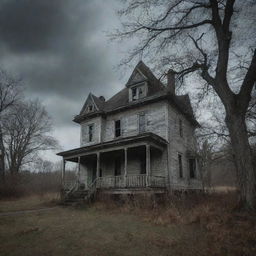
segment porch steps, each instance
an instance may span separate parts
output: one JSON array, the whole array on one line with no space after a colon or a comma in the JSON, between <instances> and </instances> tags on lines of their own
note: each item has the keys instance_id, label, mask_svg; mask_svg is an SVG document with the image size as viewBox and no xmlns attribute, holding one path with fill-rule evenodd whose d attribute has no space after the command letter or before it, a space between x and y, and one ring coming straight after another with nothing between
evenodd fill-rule
<instances>
[{"instance_id":1,"label":"porch steps","mask_svg":"<svg viewBox=\"0 0 256 256\"><path fill-rule=\"evenodd\" d=\"M72 191L72 193L67 193L64 197L63 203L66 205L72 205L82 203L84 202L84 198L88 195L88 190L83 190L77 189L79 190Z\"/></svg>"}]
</instances>

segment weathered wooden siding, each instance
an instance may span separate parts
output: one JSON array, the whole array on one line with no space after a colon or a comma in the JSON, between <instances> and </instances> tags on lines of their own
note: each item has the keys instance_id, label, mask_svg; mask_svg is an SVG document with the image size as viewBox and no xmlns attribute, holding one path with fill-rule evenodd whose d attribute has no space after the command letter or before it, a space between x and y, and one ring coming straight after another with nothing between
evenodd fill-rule
<instances>
[{"instance_id":1,"label":"weathered wooden siding","mask_svg":"<svg viewBox=\"0 0 256 256\"><path fill-rule=\"evenodd\" d=\"M169 111L168 120L169 118L169 142L170 140L169 147L169 167L170 183L180 186L185 186L192 185L195 187L200 187L201 183L200 183L199 179L190 179L189 174L188 158L187 151L196 152L197 146L195 136L195 129L187 119L170 105L168 109ZM183 178L179 178L179 171L178 154L182 154L183 174ZM179 131L179 120L182 120L183 128L183 135L181 138ZM199 174L197 169L197 178L199 178Z\"/></svg>"},{"instance_id":2,"label":"weathered wooden siding","mask_svg":"<svg viewBox=\"0 0 256 256\"><path fill-rule=\"evenodd\" d=\"M166 177L167 175L168 170L167 169L167 150L165 150L162 152L155 150L151 149L151 175L156 176L162 176Z\"/></svg>"},{"instance_id":3,"label":"weathered wooden siding","mask_svg":"<svg viewBox=\"0 0 256 256\"><path fill-rule=\"evenodd\" d=\"M83 122L82 124L81 122L80 140L80 146L86 146L95 144L101 142L102 128L102 119L101 117L97 117ZM93 138L91 142L89 142L89 130L88 126L91 124L95 125L94 126L94 129Z\"/></svg>"},{"instance_id":4,"label":"weathered wooden siding","mask_svg":"<svg viewBox=\"0 0 256 256\"><path fill-rule=\"evenodd\" d=\"M167 117L167 102L159 102L157 103L153 103L149 105L139 107L135 109L129 110L119 113L113 115L109 115L106 119L105 124L105 131L103 134L103 141L109 141L115 139L115 120L121 120L121 124L122 132L121 130L122 137L125 137L137 135L139 132L139 114L143 112L145 113L146 123L145 132L152 132L162 137L167 140L167 127L166 123Z\"/></svg>"}]
</instances>

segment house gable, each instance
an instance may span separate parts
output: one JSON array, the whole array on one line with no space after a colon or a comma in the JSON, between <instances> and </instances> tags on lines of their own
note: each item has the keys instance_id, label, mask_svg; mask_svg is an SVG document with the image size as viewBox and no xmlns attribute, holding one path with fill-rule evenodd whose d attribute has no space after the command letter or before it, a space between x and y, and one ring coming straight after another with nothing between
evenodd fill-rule
<instances>
[{"instance_id":1,"label":"house gable","mask_svg":"<svg viewBox=\"0 0 256 256\"><path fill-rule=\"evenodd\" d=\"M140 68L135 68L130 77L128 80L127 84L126 82L126 87L129 87L133 85L147 81L149 79L138 69Z\"/></svg>"},{"instance_id":2,"label":"house gable","mask_svg":"<svg viewBox=\"0 0 256 256\"><path fill-rule=\"evenodd\" d=\"M148 96L148 82L149 78L142 72L144 71L140 69L140 67L142 64L140 61L139 63L135 68L130 77L127 83L126 84L127 89L128 87L129 93L129 102L138 100L147 96Z\"/></svg>"},{"instance_id":3,"label":"house gable","mask_svg":"<svg viewBox=\"0 0 256 256\"><path fill-rule=\"evenodd\" d=\"M91 93L90 93L87 98L80 112L80 116L82 114L87 114L92 113L99 110L99 108L95 102L94 98L95 96Z\"/></svg>"}]
</instances>

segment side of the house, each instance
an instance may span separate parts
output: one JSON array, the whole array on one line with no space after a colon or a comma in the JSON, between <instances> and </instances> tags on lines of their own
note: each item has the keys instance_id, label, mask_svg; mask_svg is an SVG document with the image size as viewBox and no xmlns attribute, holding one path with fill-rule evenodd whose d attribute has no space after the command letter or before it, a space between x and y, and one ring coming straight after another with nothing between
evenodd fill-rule
<instances>
[{"instance_id":1,"label":"side of the house","mask_svg":"<svg viewBox=\"0 0 256 256\"><path fill-rule=\"evenodd\" d=\"M168 151L169 161L168 159L170 178L170 185L174 188L178 187L191 188L201 188L199 168L197 154L197 143L195 135L195 131L196 127L182 114L170 105L169 104L168 111L169 143L168 147Z\"/></svg>"}]
</instances>

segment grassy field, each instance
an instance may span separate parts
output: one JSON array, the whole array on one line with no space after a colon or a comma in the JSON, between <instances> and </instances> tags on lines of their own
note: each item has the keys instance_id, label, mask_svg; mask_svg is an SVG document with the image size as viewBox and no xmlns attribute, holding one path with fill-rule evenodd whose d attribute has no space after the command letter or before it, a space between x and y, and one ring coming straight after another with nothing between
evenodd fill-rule
<instances>
[{"instance_id":1,"label":"grassy field","mask_svg":"<svg viewBox=\"0 0 256 256\"><path fill-rule=\"evenodd\" d=\"M118 207L111 203L96 203L91 207L75 208L59 206L49 211L22 214L15 216L0 216L0 256L6 256L23 255L27 256L31 255L67 255L88 256L142 255L238 255L256 255L256 240L253 234L249 237L244 235L254 230L255 226L254 220L249 223L247 219L240 218L237 222L233 224L234 218L229 216L223 208L224 217L217 216L211 209L209 204L190 208L190 214L186 215L182 213L181 208L170 209L154 210L150 211L127 206ZM0 201L0 208L2 212L9 210L36 209L48 204L46 199L32 197L15 201ZM48 197L48 201L51 205L53 200Z\"/></svg>"},{"instance_id":2,"label":"grassy field","mask_svg":"<svg viewBox=\"0 0 256 256\"><path fill-rule=\"evenodd\" d=\"M0 213L8 212L13 211L30 210L43 208L48 207L54 206L57 204L55 203L59 201L59 194L51 193L47 193L49 194L44 194L41 196L36 195L24 197L19 199L18 200L14 198L12 199L0 200Z\"/></svg>"}]
</instances>

